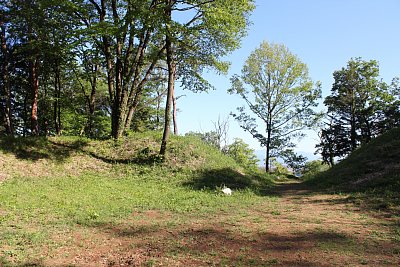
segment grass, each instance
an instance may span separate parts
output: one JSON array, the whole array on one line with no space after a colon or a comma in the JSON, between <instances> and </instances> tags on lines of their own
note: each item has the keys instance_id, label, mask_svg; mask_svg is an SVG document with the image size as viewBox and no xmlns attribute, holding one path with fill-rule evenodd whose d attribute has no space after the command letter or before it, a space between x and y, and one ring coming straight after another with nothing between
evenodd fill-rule
<instances>
[{"instance_id":1,"label":"grass","mask_svg":"<svg viewBox=\"0 0 400 267\"><path fill-rule=\"evenodd\" d=\"M315 175L305 182L310 186L322 189L327 189L332 192L345 192L351 194L349 201L352 201L368 209L383 210L387 210L393 213L400 212L400 128L396 128L374 139L369 143L360 147L345 159L328 170Z\"/></svg>"},{"instance_id":2,"label":"grass","mask_svg":"<svg viewBox=\"0 0 400 267\"><path fill-rule=\"evenodd\" d=\"M354 229L341 229L347 226L334 222L345 216L332 205L338 205L339 209L345 209L339 199L322 197L322 201L312 200L312 195L284 195L277 194L272 176L247 170L213 148L192 137L172 137L167 158L158 157L158 152L161 135L157 133L143 133L130 136L119 141L109 140L92 140L76 137L0 139L0 266L79 266L102 262L98 257L106 257L108 265L171 266L183 265L188 266L234 266L313 265L321 260L319 253L330 255L325 259L334 266L338 261L336 255L343 257L350 263L359 264L358 253L368 262L372 264L370 255L356 248L359 240L351 234ZM386 260L390 263L396 261L390 257L398 254L398 247L383 242L398 242L399 234L398 225L390 231L380 228L373 218L368 217L375 222L367 227L375 227L370 237L362 239L366 247L375 251L375 244L386 244L391 254L382 256L378 263ZM224 184L233 190L233 196L226 196L220 191ZM345 220L357 223L359 216L346 216ZM307 255L308 259L298 258L297 251ZM324 225L327 220L337 225Z\"/></svg>"},{"instance_id":3,"label":"grass","mask_svg":"<svg viewBox=\"0 0 400 267\"><path fill-rule=\"evenodd\" d=\"M150 134L138 134L117 142L112 140L98 141L73 137L53 138L2 139L0 156L4 159L0 177L7 177L0 185L0 241L2 245L0 255L8 261L17 263L28 262L30 258L38 259L42 246L52 247L51 242L53 234L73 231L80 227L101 227L107 225L117 225L129 218L140 218L141 213L151 210L164 213L180 214L184 216L194 214L198 217L207 214L227 212L233 209L244 209L263 200L262 192L271 186L273 179L260 173L248 173L230 158L223 155L217 150L206 145L194 138L172 137L167 161L159 157L157 152L160 136L157 132ZM226 197L220 190L223 184L232 188L234 197ZM180 221L172 220L166 222L168 227L175 227ZM59 242L54 248L61 246Z\"/></svg>"},{"instance_id":4,"label":"grass","mask_svg":"<svg viewBox=\"0 0 400 267\"><path fill-rule=\"evenodd\" d=\"M400 188L400 128L396 128L374 139L369 143L360 147L345 159L328 170L317 175L308 181L309 184L317 185L320 187L335 187L344 190L352 190L356 191L374 188L384 187L393 191Z\"/></svg>"}]
</instances>

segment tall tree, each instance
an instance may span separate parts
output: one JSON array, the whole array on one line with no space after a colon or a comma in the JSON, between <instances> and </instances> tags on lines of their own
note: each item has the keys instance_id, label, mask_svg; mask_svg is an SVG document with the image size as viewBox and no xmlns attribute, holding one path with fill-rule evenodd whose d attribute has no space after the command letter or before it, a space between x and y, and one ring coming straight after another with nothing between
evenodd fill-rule
<instances>
[{"instance_id":1,"label":"tall tree","mask_svg":"<svg viewBox=\"0 0 400 267\"><path fill-rule=\"evenodd\" d=\"M317 146L326 161L332 164L333 160L326 157L326 152L330 150L330 158L335 157L341 158L346 156L356 149L360 144L367 143L373 138L390 128L390 121L397 112L392 113L390 110L395 110L396 102L395 94L392 88L396 88L395 84L395 80L391 87L379 79L379 67L378 62L374 60L366 61L360 58L350 59L346 67L333 73L334 81L331 91L331 95L326 97L324 103L328 108L328 118L329 122L325 128L321 130L321 142Z\"/></svg>"},{"instance_id":2,"label":"tall tree","mask_svg":"<svg viewBox=\"0 0 400 267\"><path fill-rule=\"evenodd\" d=\"M167 96L165 112L164 124L164 128L160 152L161 156L166 154L167 139L168 140L170 132L171 110L172 103L174 95L175 80L176 70L176 62L175 55L172 38L173 38L172 31L172 8L176 0L165 0L165 42L167 62L168 75L167 90Z\"/></svg>"},{"instance_id":3,"label":"tall tree","mask_svg":"<svg viewBox=\"0 0 400 267\"><path fill-rule=\"evenodd\" d=\"M309 77L307 66L303 63L282 44L271 44L264 41L249 57L243 66L241 76L236 75L231 78L232 87L228 89L230 93L236 93L242 97L250 110L250 116L244 106L237 109L239 113L233 115L243 129L247 131L266 148L266 154L265 171L270 171L270 158L279 156L292 155L289 151L294 145L293 138L303 136L301 130L312 126L320 116L312 108L318 105L316 101L321 97L320 84L314 84ZM258 127L259 123L256 118L262 122L264 127Z\"/></svg>"},{"instance_id":4,"label":"tall tree","mask_svg":"<svg viewBox=\"0 0 400 267\"><path fill-rule=\"evenodd\" d=\"M84 24L87 35L94 37L94 41L98 48L102 51L107 74L109 97L111 107L112 133L113 138L119 138L130 125L135 111L142 96L144 87L158 62L162 57L166 46L160 37L161 22L163 2L152 0L141 1L137 0L130 1L122 0L83 0L80 4L78 15Z\"/></svg>"},{"instance_id":5,"label":"tall tree","mask_svg":"<svg viewBox=\"0 0 400 267\"><path fill-rule=\"evenodd\" d=\"M168 82L168 94L172 97L167 97L164 133L160 153L164 156L170 128L170 110L173 94L175 79L180 80L182 88L194 91L206 91L214 88L209 82L202 77L202 73L206 68L215 70L219 73L226 73L229 64L220 59L239 47L241 38L246 34L247 27L249 23L249 15L253 9L254 5L252 0L191 0L187 1L165 0L165 10L164 14L165 22L165 36L166 46L171 41L171 49L167 49L167 60L172 59L170 66L175 74L169 76L172 80Z\"/></svg>"}]
</instances>

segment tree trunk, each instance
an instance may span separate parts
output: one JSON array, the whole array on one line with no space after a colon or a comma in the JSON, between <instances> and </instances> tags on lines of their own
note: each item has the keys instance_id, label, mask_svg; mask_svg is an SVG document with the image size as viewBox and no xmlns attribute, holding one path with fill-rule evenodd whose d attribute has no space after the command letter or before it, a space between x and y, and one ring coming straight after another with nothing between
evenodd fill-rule
<instances>
[{"instance_id":1,"label":"tree trunk","mask_svg":"<svg viewBox=\"0 0 400 267\"><path fill-rule=\"evenodd\" d=\"M61 91L60 69L57 63L56 62L55 73L55 84L54 98L55 96L54 105L53 116L54 124L56 132L56 135L60 135L61 133L60 108L60 99L61 95L60 91Z\"/></svg>"},{"instance_id":2,"label":"tree trunk","mask_svg":"<svg viewBox=\"0 0 400 267\"><path fill-rule=\"evenodd\" d=\"M267 132L267 136L266 153L265 171L270 173L270 152L271 148L270 146L271 142L272 126L272 110L270 105L271 103L270 99L268 105L268 115Z\"/></svg>"},{"instance_id":3,"label":"tree trunk","mask_svg":"<svg viewBox=\"0 0 400 267\"><path fill-rule=\"evenodd\" d=\"M95 64L93 67L93 76L91 82L91 91L90 96L88 100L89 113L88 120L88 130L87 128L88 135L89 137L93 137L93 125L95 109L95 104L96 92L97 82L98 68L98 64Z\"/></svg>"},{"instance_id":4,"label":"tree trunk","mask_svg":"<svg viewBox=\"0 0 400 267\"><path fill-rule=\"evenodd\" d=\"M31 134L33 135L37 135L39 134L38 113L38 106L39 88L38 67L38 61L36 58L31 64L30 69L31 67L31 74L30 72L31 78L31 87L32 97L31 118Z\"/></svg>"},{"instance_id":5,"label":"tree trunk","mask_svg":"<svg viewBox=\"0 0 400 267\"><path fill-rule=\"evenodd\" d=\"M270 172L270 151L271 135L271 131L270 126L267 130L267 136L266 153L265 170L266 172Z\"/></svg>"},{"instance_id":6,"label":"tree trunk","mask_svg":"<svg viewBox=\"0 0 400 267\"><path fill-rule=\"evenodd\" d=\"M7 135L13 135L14 130L12 121L11 102L11 90L10 86L8 69L9 65L8 58L8 52L6 42L6 30L4 25L2 21L0 21L1 35L1 49L3 56L2 76L3 80L3 89L0 93L0 97L3 99L0 103L0 106L2 113L4 123L5 131Z\"/></svg>"},{"instance_id":7,"label":"tree trunk","mask_svg":"<svg viewBox=\"0 0 400 267\"><path fill-rule=\"evenodd\" d=\"M357 89L352 88L351 91L351 98L352 96L351 102L352 100L351 106L351 110L350 127L351 127L350 131L351 151L354 151L357 147L357 137L356 126L357 128L356 121L356 101L355 90Z\"/></svg>"},{"instance_id":8,"label":"tree trunk","mask_svg":"<svg viewBox=\"0 0 400 267\"><path fill-rule=\"evenodd\" d=\"M168 71L168 77L167 96L165 114L164 129L160 152L161 155L165 156L166 152L167 144L170 132L170 124L171 108L172 100L174 93L175 71L174 53L170 36L171 32L171 17L172 13L170 4L170 0L166 0L166 34L165 38L166 48L167 61Z\"/></svg>"},{"instance_id":9,"label":"tree trunk","mask_svg":"<svg viewBox=\"0 0 400 267\"><path fill-rule=\"evenodd\" d=\"M173 112L173 118L174 134L177 135L178 135L178 131L177 118L177 113L176 98L174 94L172 96Z\"/></svg>"}]
</instances>

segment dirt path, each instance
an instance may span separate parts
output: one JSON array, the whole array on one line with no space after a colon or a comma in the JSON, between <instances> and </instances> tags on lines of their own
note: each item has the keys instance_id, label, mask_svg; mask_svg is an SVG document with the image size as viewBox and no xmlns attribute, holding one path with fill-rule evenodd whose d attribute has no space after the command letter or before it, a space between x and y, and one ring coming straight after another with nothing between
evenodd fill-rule
<instances>
[{"instance_id":1,"label":"dirt path","mask_svg":"<svg viewBox=\"0 0 400 267\"><path fill-rule=\"evenodd\" d=\"M70 242L44 261L45 265L110 266L400 266L400 243L393 238L393 225L396 218L380 218L374 214L367 214L345 200L347 196L315 194L305 189L301 184L295 183L280 184L276 189L278 197L274 200L267 198L259 204L245 210L234 210L205 216L181 215L158 211L149 211L134 215L136 219L116 225L105 225L90 229L83 228L74 233L68 233L57 238L69 238Z\"/></svg>"}]
</instances>

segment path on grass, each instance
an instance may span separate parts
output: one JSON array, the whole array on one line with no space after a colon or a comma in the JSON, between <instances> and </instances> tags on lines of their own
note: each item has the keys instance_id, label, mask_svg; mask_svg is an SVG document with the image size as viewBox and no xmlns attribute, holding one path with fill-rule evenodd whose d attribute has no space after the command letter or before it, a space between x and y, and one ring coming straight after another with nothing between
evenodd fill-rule
<instances>
[{"instance_id":1,"label":"path on grass","mask_svg":"<svg viewBox=\"0 0 400 267\"><path fill-rule=\"evenodd\" d=\"M56 256L53 260L47 261L48 265L74 264L78 266L400 266L400 245L393 239L395 219L363 211L348 201L346 195L331 195L311 192L298 182L279 183L273 191L279 197L273 198L267 196L254 206L243 209L234 209L206 215L182 214L153 210L134 215L135 219L116 225L108 225L90 229L83 229L72 234L72 243L62 249L60 255L69 255L63 258Z\"/></svg>"},{"instance_id":2,"label":"path on grass","mask_svg":"<svg viewBox=\"0 0 400 267\"><path fill-rule=\"evenodd\" d=\"M384 214L374 213L361 210L350 201L348 195L341 195L317 193L309 190L301 183L291 181L277 185L275 192L279 197L275 207L271 214L276 216L267 216L272 227L266 237L270 241L272 250L271 255L278 260L276 265L289 266L359 266L363 265L374 266L400 266L399 243L393 240L393 233L394 225L398 222L398 218L385 217Z\"/></svg>"}]
</instances>

